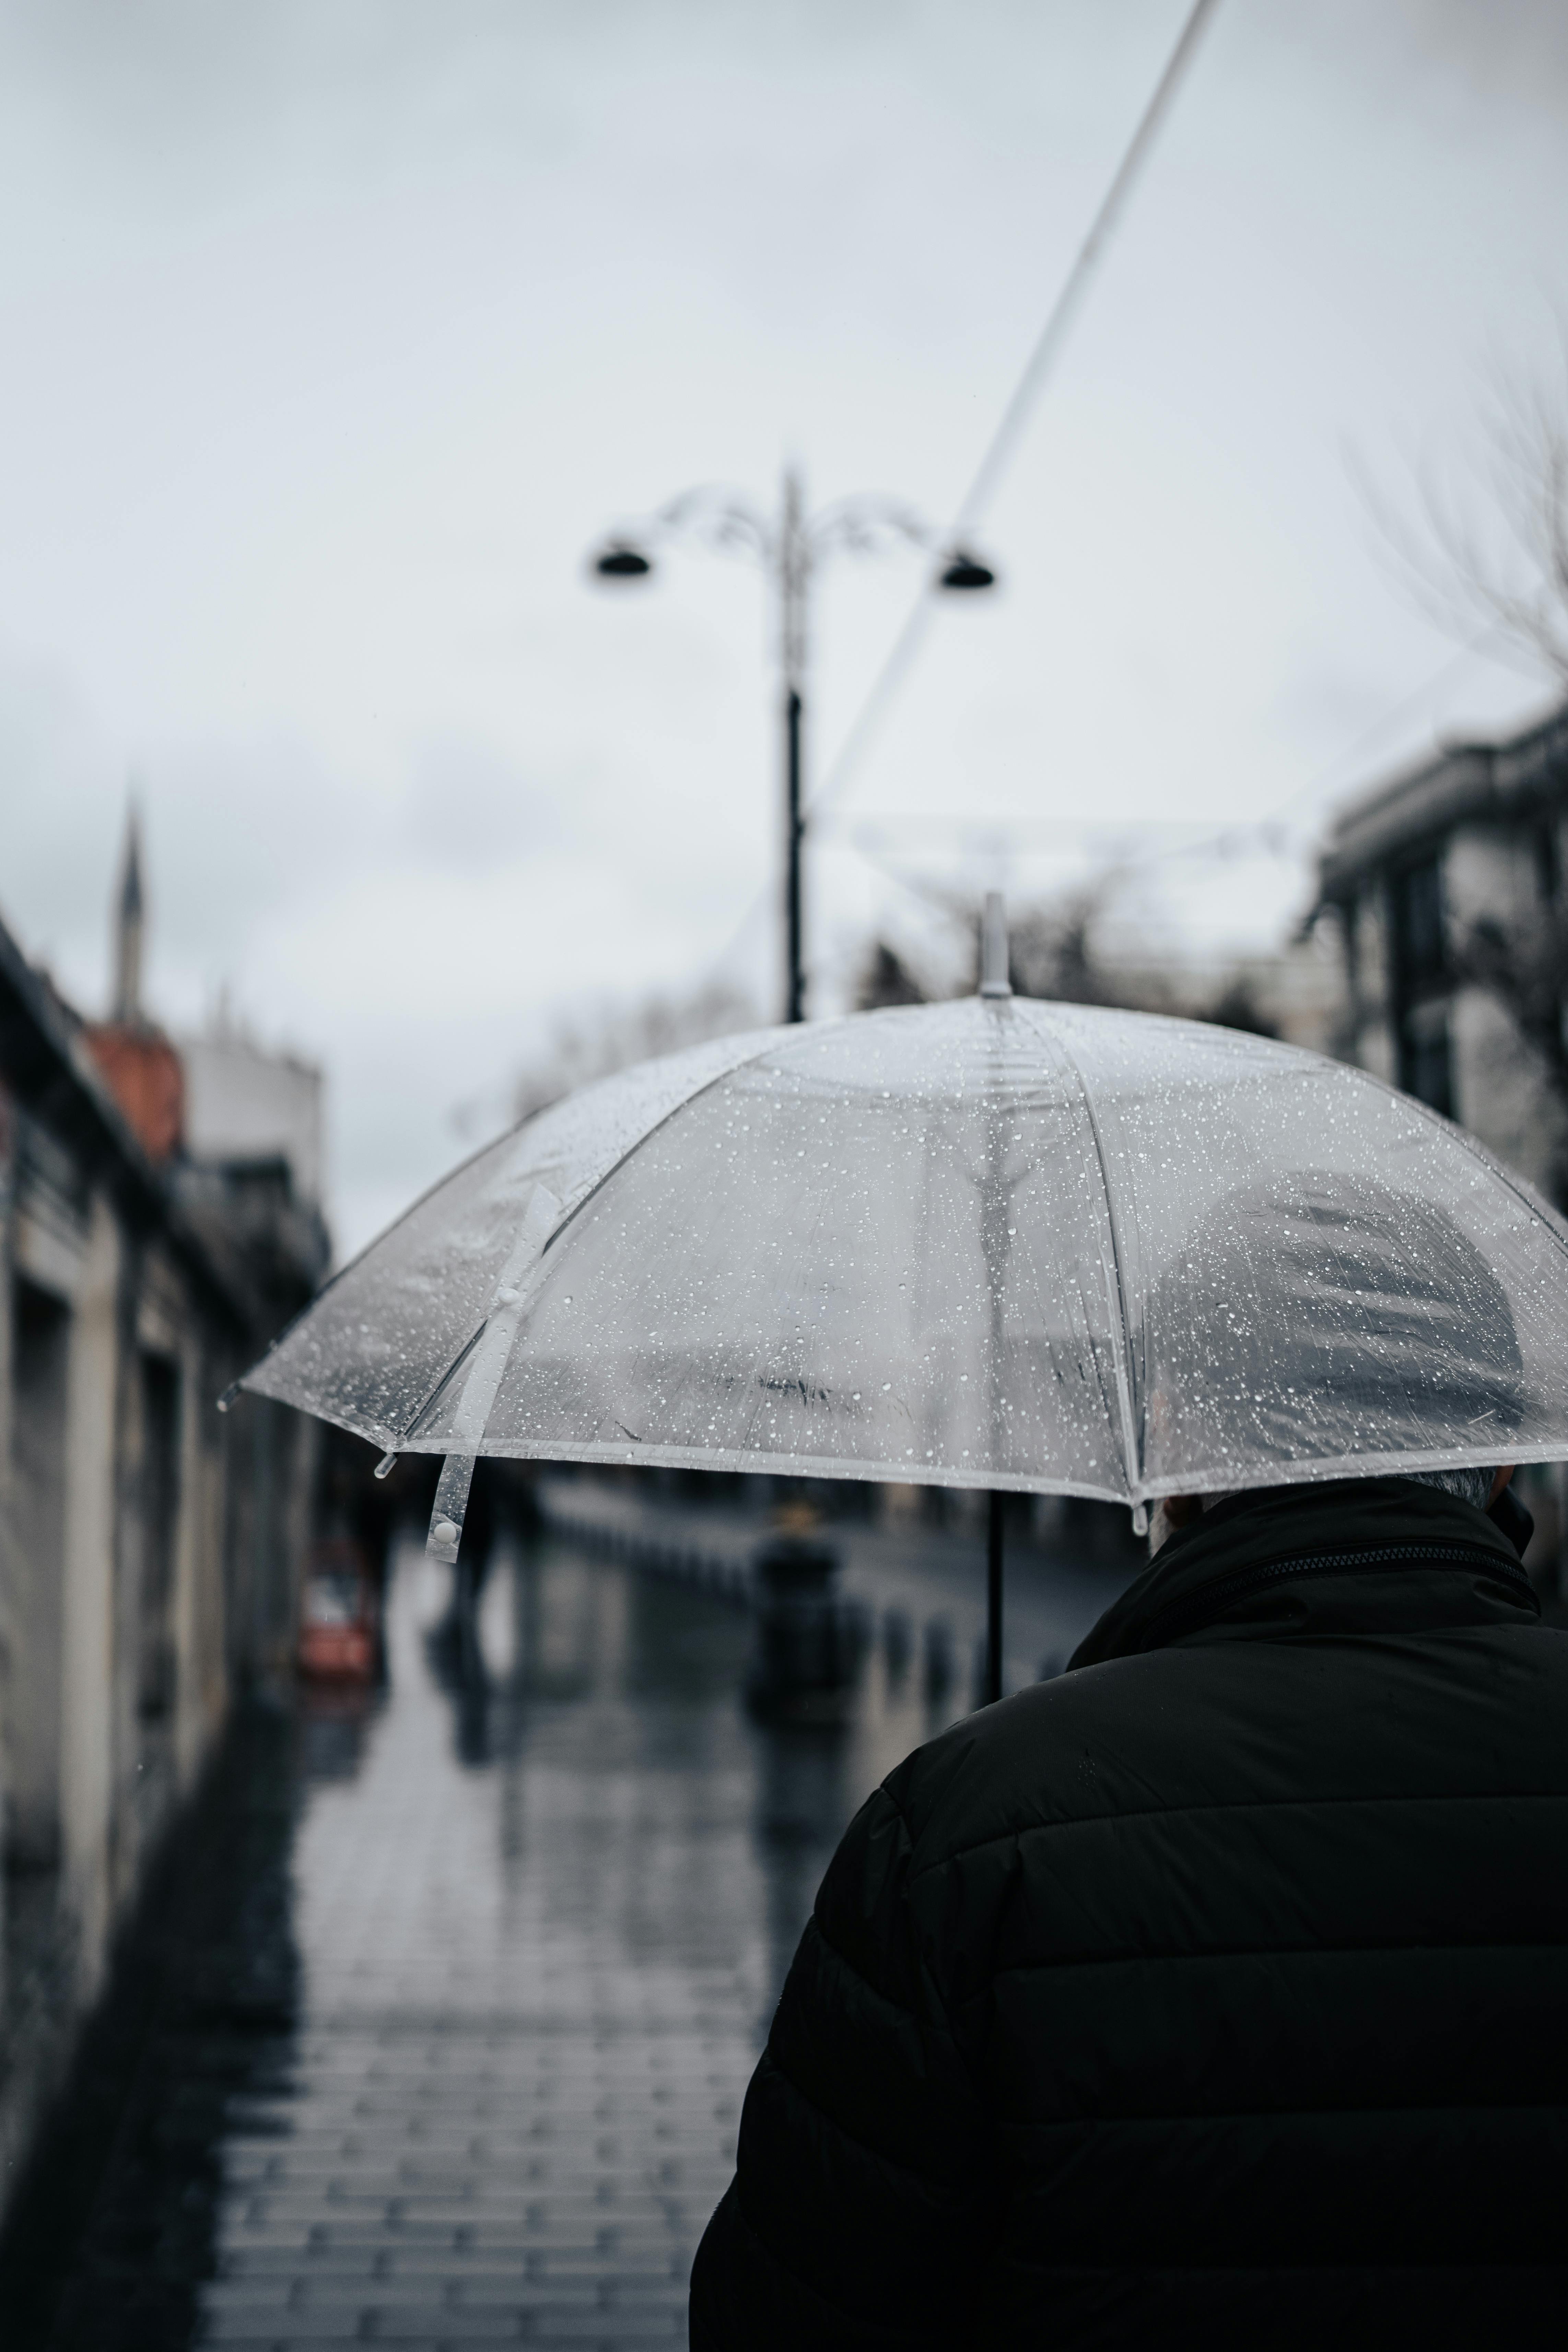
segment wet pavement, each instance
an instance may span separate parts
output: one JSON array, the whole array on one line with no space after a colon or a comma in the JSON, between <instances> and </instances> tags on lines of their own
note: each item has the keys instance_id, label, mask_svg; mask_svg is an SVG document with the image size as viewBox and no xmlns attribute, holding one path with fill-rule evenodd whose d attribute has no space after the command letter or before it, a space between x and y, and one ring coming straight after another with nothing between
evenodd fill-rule
<instances>
[{"instance_id":1,"label":"wet pavement","mask_svg":"<svg viewBox=\"0 0 1568 2352\"><path fill-rule=\"evenodd\" d=\"M820 1874L851 1812L896 1759L970 1702L967 1687L934 1685L895 1641L872 1643L849 1721L836 1727L760 1726L742 1703L752 1621L734 1600L545 1538L499 1544L476 1617L462 1623L412 1538L395 1548L388 1614L388 1687L366 1704L321 1698L248 1711L155 1904L149 1937L82 2077L29 2253L7 2276L16 2352L156 2352L194 2343L255 2347L383 2340L424 2347L683 2344L689 2267L706 2219L731 2176L740 2103Z\"/></svg>"}]
</instances>

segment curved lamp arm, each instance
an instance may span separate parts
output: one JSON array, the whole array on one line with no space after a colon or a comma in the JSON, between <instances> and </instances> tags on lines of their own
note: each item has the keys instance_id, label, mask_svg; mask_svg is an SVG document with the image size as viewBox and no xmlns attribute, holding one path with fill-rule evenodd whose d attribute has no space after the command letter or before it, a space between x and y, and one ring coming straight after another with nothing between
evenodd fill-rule
<instances>
[{"instance_id":1,"label":"curved lamp arm","mask_svg":"<svg viewBox=\"0 0 1568 2352\"><path fill-rule=\"evenodd\" d=\"M902 542L927 551L936 543L939 533L915 509L891 497L875 493L855 495L832 502L808 521L805 535L814 558L838 551L858 555L879 555L889 551L890 544Z\"/></svg>"},{"instance_id":2,"label":"curved lamp arm","mask_svg":"<svg viewBox=\"0 0 1568 2352\"><path fill-rule=\"evenodd\" d=\"M685 539L723 553L737 553L767 564L775 553L773 528L747 497L722 485L705 485L688 489L658 509L651 520L649 536L661 539Z\"/></svg>"}]
</instances>

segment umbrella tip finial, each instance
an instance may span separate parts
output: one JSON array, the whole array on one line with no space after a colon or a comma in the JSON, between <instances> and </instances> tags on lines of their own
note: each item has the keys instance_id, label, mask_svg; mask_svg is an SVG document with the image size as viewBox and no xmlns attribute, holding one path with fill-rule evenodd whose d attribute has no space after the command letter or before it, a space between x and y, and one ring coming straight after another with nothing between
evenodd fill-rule
<instances>
[{"instance_id":1,"label":"umbrella tip finial","mask_svg":"<svg viewBox=\"0 0 1568 2352\"><path fill-rule=\"evenodd\" d=\"M1006 998L1013 993L1009 979L1009 943L1003 893L992 890L985 895L983 923L980 995L984 998Z\"/></svg>"}]
</instances>

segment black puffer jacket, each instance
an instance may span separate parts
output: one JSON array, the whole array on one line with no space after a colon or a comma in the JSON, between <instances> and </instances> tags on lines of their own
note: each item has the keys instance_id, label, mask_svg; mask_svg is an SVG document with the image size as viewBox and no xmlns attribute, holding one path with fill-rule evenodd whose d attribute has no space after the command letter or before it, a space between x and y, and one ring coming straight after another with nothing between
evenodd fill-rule
<instances>
[{"instance_id":1,"label":"black puffer jacket","mask_svg":"<svg viewBox=\"0 0 1568 2352\"><path fill-rule=\"evenodd\" d=\"M703 2239L690 2295L695 2352L921 2346L1525 2345L1568 2342L1568 1636L1544 1629L1515 1552L1480 1510L1404 1479L1374 1479L1233 1498L1173 1541L1089 1637L1068 1674L965 1720L906 1760L859 1811L826 1875L746 2100L736 2179Z\"/></svg>"}]
</instances>

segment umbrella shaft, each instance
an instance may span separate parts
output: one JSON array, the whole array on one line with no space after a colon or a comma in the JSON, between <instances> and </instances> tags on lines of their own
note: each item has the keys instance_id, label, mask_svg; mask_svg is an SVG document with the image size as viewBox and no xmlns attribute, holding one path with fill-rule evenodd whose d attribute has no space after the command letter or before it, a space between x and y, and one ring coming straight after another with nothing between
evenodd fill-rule
<instances>
[{"instance_id":1,"label":"umbrella shaft","mask_svg":"<svg viewBox=\"0 0 1568 2352\"><path fill-rule=\"evenodd\" d=\"M786 808L785 880L786 1022L794 1024L805 1019L802 895L802 866L804 827L802 814L802 743L803 698L793 677L786 687L784 705L784 736Z\"/></svg>"},{"instance_id":2,"label":"umbrella shaft","mask_svg":"<svg viewBox=\"0 0 1568 2352\"><path fill-rule=\"evenodd\" d=\"M1002 1697L1004 1542L1003 1538L1003 1496L994 1490L988 1496L987 1554L987 1640L984 1703L991 1704Z\"/></svg>"}]
</instances>

